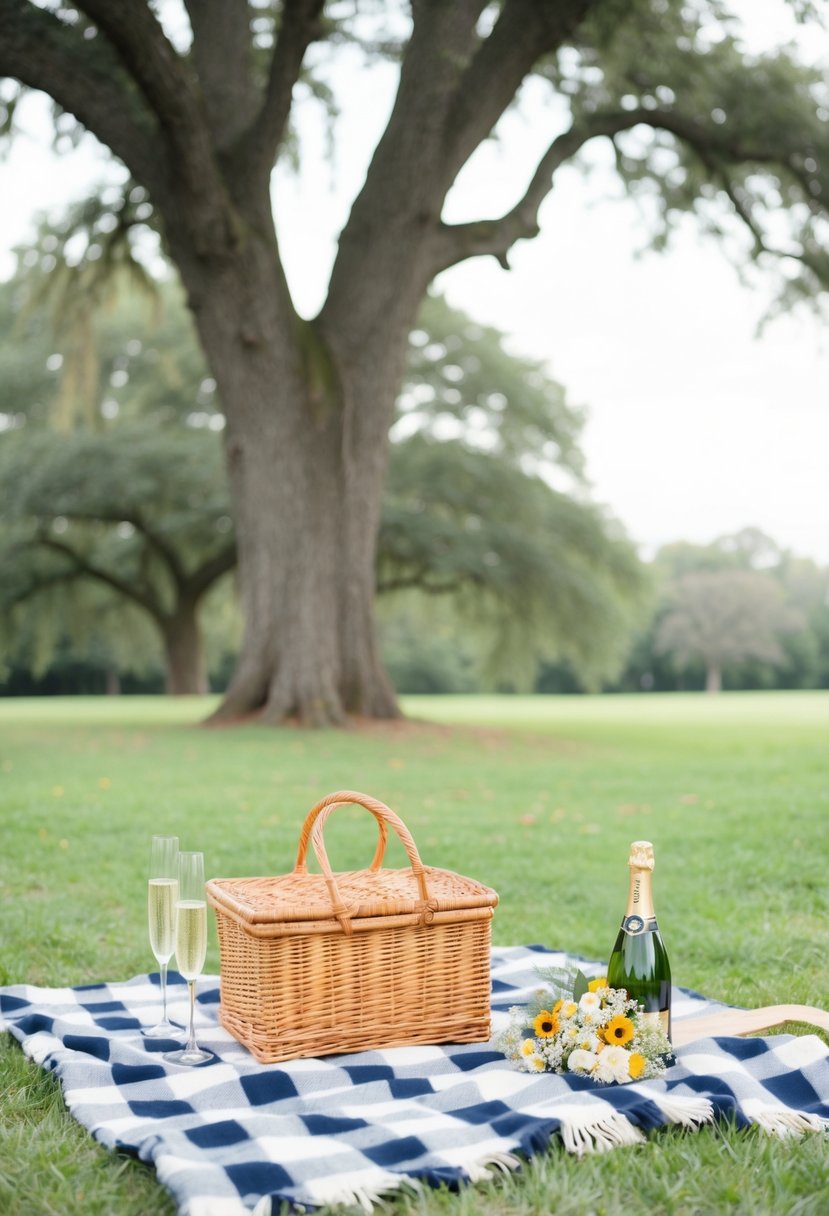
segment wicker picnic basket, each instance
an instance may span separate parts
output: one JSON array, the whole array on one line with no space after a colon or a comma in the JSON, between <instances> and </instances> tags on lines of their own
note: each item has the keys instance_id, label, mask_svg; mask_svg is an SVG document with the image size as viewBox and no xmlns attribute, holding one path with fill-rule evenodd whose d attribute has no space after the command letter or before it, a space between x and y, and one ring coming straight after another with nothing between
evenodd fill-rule
<instances>
[{"instance_id":1,"label":"wicker picnic basket","mask_svg":"<svg viewBox=\"0 0 829 1216\"><path fill-rule=\"evenodd\" d=\"M275 877L210 880L207 884L208 899L216 914L220 951L222 1025L264 1063L397 1045L485 1041L490 1035L490 924L498 897L492 889L453 872L424 866L411 835L402 820L382 802L359 792L340 791L323 798L308 814L301 830L296 863L291 873ZM357 804L372 813L380 828L375 856L368 870L333 873L322 840L324 824L338 806ZM404 845L411 867L400 870L382 868L389 824ZM306 867L309 842L323 873L310 873Z\"/></svg>"}]
</instances>

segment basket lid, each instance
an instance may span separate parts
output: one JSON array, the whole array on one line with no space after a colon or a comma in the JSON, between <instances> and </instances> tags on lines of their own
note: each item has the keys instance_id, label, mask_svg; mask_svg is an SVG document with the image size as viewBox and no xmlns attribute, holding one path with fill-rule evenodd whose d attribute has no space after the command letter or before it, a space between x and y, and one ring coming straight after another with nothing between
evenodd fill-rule
<instances>
[{"instance_id":1,"label":"basket lid","mask_svg":"<svg viewBox=\"0 0 829 1216\"><path fill-rule=\"evenodd\" d=\"M228 912L244 923L255 925L290 922L328 921L334 916L329 888L324 874L292 872L281 876L226 879L214 879L205 884L211 904ZM400 870L380 868L336 873L336 886L350 916L357 919L415 913L421 911L423 902L416 876L410 868ZM467 909L495 907L499 897L494 890L472 879L445 869L423 867L430 897L429 906L433 912L459 911Z\"/></svg>"}]
</instances>

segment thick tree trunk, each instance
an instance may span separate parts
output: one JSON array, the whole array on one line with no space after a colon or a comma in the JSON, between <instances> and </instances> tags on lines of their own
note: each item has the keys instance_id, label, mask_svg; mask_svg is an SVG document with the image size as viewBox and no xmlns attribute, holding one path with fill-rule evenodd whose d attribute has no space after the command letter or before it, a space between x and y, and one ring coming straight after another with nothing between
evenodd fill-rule
<instances>
[{"instance_id":1,"label":"thick tree trunk","mask_svg":"<svg viewBox=\"0 0 829 1216\"><path fill-rule=\"evenodd\" d=\"M710 694L717 694L721 692L722 682L722 674L719 665L712 663L708 663L706 670L706 692Z\"/></svg>"},{"instance_id":2,"label":"thick tree trunk","mask_svg":"<svg viewBox=\"0 0 829 1216\"><path fill-rule=\"evenodd\" d=\"M215 376L226 416L226 453L238 542L238 572L244 623L243 643L234 676L215 720L233 721L258 712L265 721L278 722L291 718L313 725L341 723L350 715L386 718L399 715L396 698L379 657L374 618L375 554L391 419L409 329L397 334L395 359L375 358L365 349L353 364L339 357L317 328L301 320L291 311L267 243L253 238L206 283L200 268L188 284L194 315Z\"/></svg>"},{"instance_id":3,"label":"thick tree trunk","mask_svg":"<svg viewBox=\"0 0 829 1216\"><path fill-rule=\"evenodd\" d=\"M179 605L174 613L159 624L163 639L165 662L165 690L168 695L201 695L208 691L207 674L200 627L195 603L186 602Z\"/></svg>"},{"instance_id":4,"label":"thick tree trunk","mask_svg":"<svg viewBox=\"0 0 829 1216\"><path fill-rule=\"evenodd\" d=\"M230 445L229 458L237 515L241 522L240 574L245 630L237 671L217 717L234 718L261 707L265 720L278 722L292 716L311 724L341 723L348 713L383 718L397 714L396 701L378 657L374 627L374 491L360 493L360 469L344 469L341 428L334 417L319 429L310 425L287 446L279 439L280 428L272 418L247 440L237 437Z\"/></svg>"}]
</instances>

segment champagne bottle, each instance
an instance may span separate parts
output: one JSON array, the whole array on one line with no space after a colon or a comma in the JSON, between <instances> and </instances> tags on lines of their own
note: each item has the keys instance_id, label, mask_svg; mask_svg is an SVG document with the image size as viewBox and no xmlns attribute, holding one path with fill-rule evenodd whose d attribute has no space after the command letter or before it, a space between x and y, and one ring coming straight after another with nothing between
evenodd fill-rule
<instances>
[{"instance_id":1,"label":"champagne bottle","mask_svg":"<svg viewBox=\"0 0 829 1216\"><path fill-rule=\"evenodd\" d=\"M631 844L628 864L630 868L630 884L626 911L611 956L608 968L608 983L611 987L623 989L644 1008L646 1019L657 1022L670 1040L671 975L669 960L656 920L652 895L653 847L649 841L636 841Z\"/></svg>"}]
</instances>

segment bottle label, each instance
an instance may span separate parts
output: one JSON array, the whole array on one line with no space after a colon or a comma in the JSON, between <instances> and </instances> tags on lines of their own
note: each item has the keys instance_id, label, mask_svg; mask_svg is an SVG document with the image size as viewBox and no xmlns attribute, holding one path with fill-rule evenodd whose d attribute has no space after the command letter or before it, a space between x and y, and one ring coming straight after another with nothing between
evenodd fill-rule
<instances>
[{"instance_id":1,"label":"bottle label","mask_svg":"<svg viewBox=\"0 0 829 1216\"><path fill-rule=\"evenodd\" d=\"M652 917L646 920L640 915L636 914L632 914L624 917L622 924L622 928L625 933L631 936L636 936L645 933L657 931L657 923L656 918Z\"/></svg>"},{"instance_id":2,"label":"bottle label","mask_svg":"<svg viewBox=\"0 0 829 1216\"><path fill-rule=\"evenodd\" d=\"M669 1035L669 1011L665 1010L663 1011L638 1012L637 1018L645 1027L653 1027L662 1031L667 1038Z\"/></svg>"}]
</instances>

